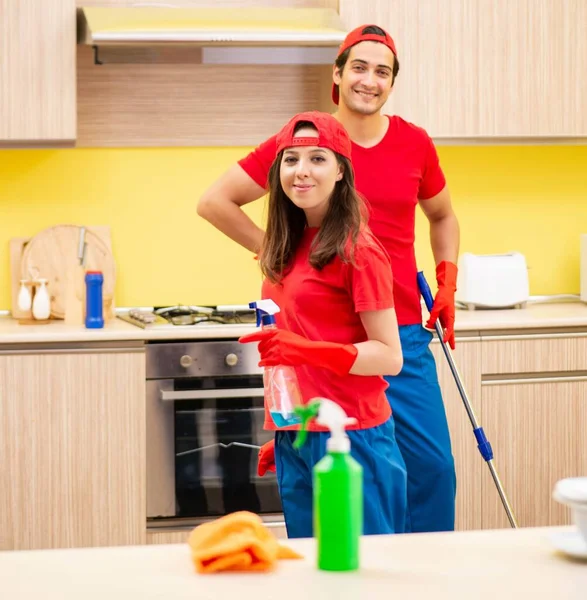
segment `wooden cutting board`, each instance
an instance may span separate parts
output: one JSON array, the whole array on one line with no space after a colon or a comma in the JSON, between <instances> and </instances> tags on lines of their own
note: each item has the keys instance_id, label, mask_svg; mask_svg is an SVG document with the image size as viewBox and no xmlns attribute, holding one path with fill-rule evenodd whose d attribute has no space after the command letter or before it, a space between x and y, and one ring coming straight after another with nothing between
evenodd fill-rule
<instances>
[{"instance_id":1,"label":"wooden cutting board","mask_svg":"<svg viewBox=\"0 0 587 600\"><path fill-rule=\"evenodd\" d=\"M64 319L66 314L68 279L72 278L72 271L80 272L78 255L81 227L76 225L58 225L45 229L36 235L24 246L20 263L20 279L44 278L48 280L48 289L51 300L51 318ZM105 318L112 317L114 306L113 301L116 275L114 259L111 248L109 227L85 227L86 258L84 271L99 270L104 274L103 294L105 301Z\"/></svg>"}]
</instances>

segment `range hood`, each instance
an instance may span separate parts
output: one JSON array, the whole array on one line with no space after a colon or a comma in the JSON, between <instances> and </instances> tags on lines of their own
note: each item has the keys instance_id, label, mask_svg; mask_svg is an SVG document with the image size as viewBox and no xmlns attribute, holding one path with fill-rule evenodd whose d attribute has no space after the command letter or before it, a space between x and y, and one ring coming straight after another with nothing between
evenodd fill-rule
<instances>
[{"instance_id":1,"label":"range hood","mask_svg":"<svg viewBox=\"0 0 587 600\"><path fill-rule=\"evenodd\" d=\"M342 24L338 13L332 9L307 8L181 8L140 7L80 7L78 42L92 46L165 45L214 46L245 46L297 47L301 46L324 47L338 47L347 33Z\"/></svg>"}]
</instances>

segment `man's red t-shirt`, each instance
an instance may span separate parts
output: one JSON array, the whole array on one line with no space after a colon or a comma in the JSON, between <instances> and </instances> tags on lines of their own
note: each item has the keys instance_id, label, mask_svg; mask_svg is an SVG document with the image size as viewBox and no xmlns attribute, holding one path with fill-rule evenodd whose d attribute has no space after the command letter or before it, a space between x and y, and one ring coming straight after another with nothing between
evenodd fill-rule
<instances>
[{"instance_id":1,"label":"man's red t-shirt","mask_svg":"<svg viewBox=\"0 0 587 600\"><path fill-rule=\"evenodd\" d=\"M416 276L417 270L414 246L415 238L415 212L418 201L428 199L438 194L445 186L445 180L433 142L424 130L396 116L389 116L389 126L386 135L375 147L367 148L352 143L352 161L355 173L356 187L365 200L370 212L369 227L388 253L393 267L395 304L399 325L422 324L421 306ZM264 142L238 163L258 185L266 188L269 169L276 156L275 136Z\"/></svg>"},{"instance_id":2,"label":"man's red t-shirt","mask_svg":"<svg viewBox=\"0 0 587 600\"><path fill-rule=\"evenodd\" d=\"M313 341L324 341L352 344L363 342L368 339L360 317L361 312L393 308L393 277L389 258L382 246L367 229L360 234L355 250L354 264L342 262L337 256L319 272L309 264L310 244L318 232L318 228L307 228L295 255L291 268L277 285L265 280L261 296L274 300L281 310L276 315L277 327L291 331ZM295 367L304 403L316 397L328 398L340 405L350 417L357 418L357 424L348 429L363 429L378 426L390 418L391 410L385 392L388 385L382 376L337 375L325 368L307 365ZM265 403L265 429L276 429ZM325 431L322 427L311 423L309 430Z\"/></svg>"}]
</instances>

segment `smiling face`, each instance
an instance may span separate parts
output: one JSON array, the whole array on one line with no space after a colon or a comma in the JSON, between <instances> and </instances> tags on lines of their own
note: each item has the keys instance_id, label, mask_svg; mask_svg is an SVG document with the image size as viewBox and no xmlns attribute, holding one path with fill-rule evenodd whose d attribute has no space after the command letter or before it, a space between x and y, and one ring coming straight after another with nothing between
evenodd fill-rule
<instances>
[{"instance_id":1,"label":"smiling face","mask_svg":"<svg viewBox=\"0 0 587 600\"><path fill-rule=\"evenodd\" d=\"M385 45L379 42L365 41L357 44L351 48L347 61L342 71L335 68L333 80L339 87L340 103L344 103L351 111L366 115L370 115L379 112L387 100L392 89L394 57L393 52Z\"/></svg>"},{"instance_id":2,"label":"smiling face","mask_svg":"<svg viewBox=\"0 0 587 600\"><path fill-rule=\"evenodd\" d=\"M318 227L326 214L331 196L337 181L341 181L343 174L343 167L339 164L335 154L329 149L316 146L296 146L285 149L280 165L280 182L285 193L293 203L304 211L309 227ZM318 132L312 127L303 127L295 133L294 137L318 138Z\"/></svg>"}]
</instances>

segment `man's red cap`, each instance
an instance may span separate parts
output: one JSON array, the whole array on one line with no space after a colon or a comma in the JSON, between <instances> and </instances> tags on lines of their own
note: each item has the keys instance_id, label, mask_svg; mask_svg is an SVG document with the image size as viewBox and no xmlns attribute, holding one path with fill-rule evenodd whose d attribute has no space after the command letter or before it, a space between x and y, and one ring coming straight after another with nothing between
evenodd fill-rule
<instances>
[{"instance_id":1,"label":"man's red cap","mask_svg":"<svg viewBox=\"0 0 587 600\"><path fill-rule=\"evenodd\" d=\"M349 32L339 48L337 54L337 58L346 50L359 43L365 41L372 41L384 44L391 50L397 59L397 53L394 41L388 33L377 25L372 25L366 24L358 27ZM385 36L378 35L373 33L363 34L362 31L368 27L377 27L381 29L385 32ZM339 92L338 85L333 83L332 90L332 100L337 106L339 102Z\"/></svg>"},{"instance_id":2,"label":"man's red cap","mask_svg":"<svg viewBox=\"0 0 587 600\"><path fill-rule=\"evenodd\" d=\"M310 111L297 114L288 122L276 136L277 154L279 154L283 149L298 146L315 146L327 148L351 160L351 141L345 129L331 114L318 111ZM309 122L315 127L318 133L318 137L294 137L296 125L301 122Z\"/></svg>"}]
</instances>

